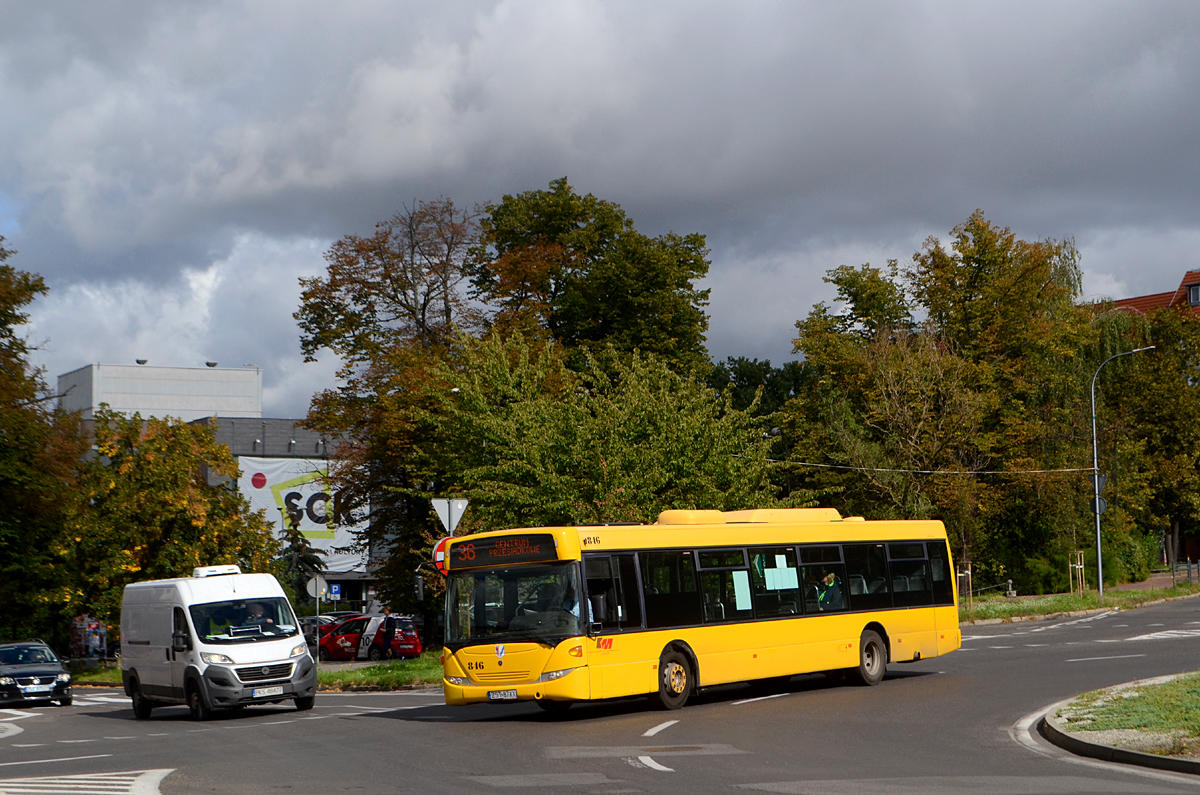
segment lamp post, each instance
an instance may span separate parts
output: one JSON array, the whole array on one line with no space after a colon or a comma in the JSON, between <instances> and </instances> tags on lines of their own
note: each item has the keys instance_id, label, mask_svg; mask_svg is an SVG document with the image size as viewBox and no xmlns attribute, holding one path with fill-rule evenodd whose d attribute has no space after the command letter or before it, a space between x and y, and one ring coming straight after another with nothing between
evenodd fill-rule
<instances>
[{"instance_id":1,"label":"lamp post","mask_svg":"<svg viewBox=\"0 0 1200 795\"><path fill-rule=\"evenodd\" d=\"M1098 460L1097 429L1095 401L1095 385L1099 374L1103 367L1116 358L1154 349L1157 346L1149 346L1114 355L1108 358L1097 368L1091 383L1091 405L1093 460L1093 482L1094 492L1093 507L1095 524L1097 563L1098 600L1100 605L1104 605L1104 591L1102 562L1100 492Z\"/></svg>"}]
</instances>

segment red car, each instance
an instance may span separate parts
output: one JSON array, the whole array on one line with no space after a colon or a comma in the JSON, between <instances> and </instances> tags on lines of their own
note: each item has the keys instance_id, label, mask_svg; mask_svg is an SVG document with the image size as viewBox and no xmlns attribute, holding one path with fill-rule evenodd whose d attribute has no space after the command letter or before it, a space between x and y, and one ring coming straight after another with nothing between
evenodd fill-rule
<instances>
[{"instance_id":1,"label":"red car","mask_svg":"<svg viewBox=\"0 0 1200 795\"><path fill-rule=\"evenodd\" d=\"M396 628L391 643L392 655L398 658L415 658L420 656L423 650L422 644L413 621L408 618L395 617ZM369 651L369 659L378 660L383 658L383 651L385 647L384 626L381 621Z\"/></svg>"},{"instance_id":2,"label":"red car","mask_svg":"<svg viewBox=\"0 0 1200 795\"><path fill-rule=\"evenodd\" d=\"M318 643L318 657L321 661L338 660L356 660L360 655L364 630L372 620L371 616L362 615L349 618L331 626L328 630L321 628L322 635Z\"/></svg>"}]
</instances>

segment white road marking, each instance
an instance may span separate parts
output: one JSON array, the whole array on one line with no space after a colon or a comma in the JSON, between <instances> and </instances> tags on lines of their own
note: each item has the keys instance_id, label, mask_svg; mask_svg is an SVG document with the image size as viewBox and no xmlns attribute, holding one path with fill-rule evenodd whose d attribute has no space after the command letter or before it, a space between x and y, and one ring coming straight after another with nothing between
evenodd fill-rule
<instances>
[{"instance_id":1,"label":"white road marking","mask_svg":"<svg viewBox=\"0 0 1200 795\"><path fill-rule=\"evenodd\" d=\"M104 739L113 740L117 740L136 739L136 736L105 736Z\"/></svg>"},{"instance_id":2,"label":"white road marking","mask_svg":"<svg viewBox=\"0 0 1200 795\"><path fill-rule=\"evenodd\" d=\"M1094 661L1103 660L1122 659L1142 657L1148 656L1145 654L1134 654L1130 655L1124 655L1104 657L1095 657L1083 658L1069 659L1064 662L1071 662Z\"/></svg>"},{"instance_id":3,"label":"white road marking","mask_svg":"<svg viewBox=\"0 0 1200 795\"><path fill-rule=\"evenodd\" d=\"M1048 645L1049 644L1025 644L1025 646L1030 647L1044 647Z\"/></svg>"},{"instance_id":4,"label":"white road marking","mask_svg":"<svg viewBox=\"0 0 1200 795\"><path fill-rule=\"evenodd\" d=\"M1173 629L1127 638L1126 640L1131 641L1148 640L1171 639L1193 637L1200 636L1200 629Z\"/></svg>"},{"instance_id":5,"label":"white road marking","mask_svg":"<svg viewBox=\"0 0 1200 795\"><path fill-rule=\"evenodd\" d=\"M36 793L58 794L67 792L80 793L112 793L116 795L156 795L160 792L159 785L172 769L138 771L16 779L0 781L0 795L32 795Z\"/></svg>"},{"instance_id":6,"label":"white road marking","mask_svg":"<svg viewBox=\"0 0 1200 795\"><path fill-rule=\"evenodd\" d=\"M12 723L0 723L0 739L17 735L23 732L23 728Z\"/></svg>"},{"instance_id":7,"label":"white road marking","mask_svg":"<svg viewBox=\"0 0 1200 795\"><path fill-rule=\"evenodd\" d=\"M653 736L666 729L678 723L680 720L669 720L658 725L644 732L642 736L647 737Z\"/></svg>"},{"instance_id":8,"label":"white road marking","mask_svg":"<svg viewBox=\"0 0 1200 795\"><path fill-rule=\"evenodd\" d=\"M1152 623L1146 626L1157 627L1165 626L1165 624L1161 623Z\"/></svg>"},{"instance_id":9,"label":"white road marking","mask_svg":"<svg viewBox=\"0 0 1200 795\"><path fill-rule=\"evenodd\" d=\"M658 763L648 756L637 756L638 761L648 768L663 772L675 772L674 770Z\"/></svg>"},{"instance_id":10,"label":"white road marking","mask_svg":"<svg viewBox=\"0 0 1200 795\"><path fill-rule=\"evenodd\" d=\"M0 767L46 763L64 762L111 757L113 754L101 754L97 755L81 756L77 757L31 760L15 762L8 762L0 763Z\"/></svg>"},{"instance_id":11,"label":"white road marking","mask_svg":"<svg viewBox=\"0 0 1200 795\"><path fill-rule=\"evenodd\" d=\"M1010 649L1013 647L1011 646L990 646L987 648L996 649Z\"/></svg>"},{"instance_id":12,"label":"white road marking","mask_svg":"<svg viewBox=\"0 0 1200 795\"><path fill-rule=\"evenodd\" d=\"M72 744L76 744L89 743L97 741L95 737L90 739L81 739L61 740L57 740L58 743Z\"/></svg>"},{"instance_id":13,"label":"white road marking","mask_svg":"<svg viewBox=\"0 0 1200 795\"><path fill-rule=\"evenodd\" d=\"M42 713L31 712L27 711L10 709L0 709L0 714L5 714L12 717L0 718L0 721L11 721L31 717L40 717Z\"/></svg>"},{"instance_id":14,"label":"white road marking","mask_svg":"<svg viewBox=\"0 0 1200 795\"><path fill-rule=\"evenodd\" d=\"M1100 639L1095 642L1102 643L1119 643L1123 641L1120 639Z\"/></svg>"},{"instance_id":15,"label":"white road marking","mask_svg":"<svg viewBox=\"0 0 1200 795\"><path fill-rule=\"evenodd\" d=\"M747 699L732 702L732 705L738 705L782 697L784 696L791 695L790 693L779 693L775 694Z\"/></svg>"},{"instance_id":16,"label":"white road marking","mask_svg":"<svg viewBox=\"0 0 1200 795\"><path fill-rule=\"evenodd\" d=\"M1115 629L1116 628L1126 628L1130 626L1127 624L1119 624L1117 625L1113 625ZM1200 622L1192 622L1195 623L1200 623Z\"/></svg>"}]
</instances>

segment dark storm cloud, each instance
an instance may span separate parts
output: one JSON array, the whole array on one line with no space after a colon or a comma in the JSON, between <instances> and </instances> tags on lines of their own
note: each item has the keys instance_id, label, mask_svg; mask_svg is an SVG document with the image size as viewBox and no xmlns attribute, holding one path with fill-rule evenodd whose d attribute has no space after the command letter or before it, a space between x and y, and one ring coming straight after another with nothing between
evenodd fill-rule
<instances>
[{"instance_id":1,"label":"dark storm cloud","mask_svg":"<svg viewBox=\"0 0 1200 795\"><path fill-rule=\"evenodd\" d=\"M1077 237L1091 292L1150 292L1173 288L1197 231L1200 14L1192 4L857 3L653 4L624 3L297 4L7 4L0 34L0 148L0 229L21 252L20 266L43 274L65 295L112 296L117 287L169 297L196 289L195 273L224 283L205 295L204 318L178 345L197 352L210 342L203 329L244 302L265 308L256 339L283 379L295 362L294 326L281 295L295 296L295 276L319 270L321 247L344 233L366 231L406 201L447 195L464 205L542 186L565 173L577 188L621 203L645 232L705 232L713 249L711 346L716 353L788 357L792 322L831 293L819 278L830 267L911 255L926 234L945 234L977 206L1024 237ZM121 346L97 347L87 328L36 328L76 356L129 358ZM254 279L238 281L250 252L263 252Z\"/></svg>"}]
</instances>

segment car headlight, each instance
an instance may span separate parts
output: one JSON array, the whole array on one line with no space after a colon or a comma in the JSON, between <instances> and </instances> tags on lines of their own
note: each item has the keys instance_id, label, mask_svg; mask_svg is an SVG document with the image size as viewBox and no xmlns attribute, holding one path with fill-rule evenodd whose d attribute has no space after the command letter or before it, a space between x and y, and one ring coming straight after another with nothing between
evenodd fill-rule
<instances>
[{"instance_id":1,"label":"car headlight","mask_svg":"<svg viewBox=\"0 0 1200 795\"><path fill-rule=\"evenodd\" d=\"M233 660L229 657L222 654L201 652L200 656L203 661L208 664L215 664L219 663L224 664L233 664Z\"/></svg>"},{"instance_id":2,"label":"car headlight","mask_svg":"<svg viewBox=\"0 0 1200 795\"><path fill-rule=\"evenodd\" d=\"M71 677L69 673L59 673L56 678L58 682L71 682Z\"/></svg>"},{"instance_id":3,"label":"car headlight","mask_svg":"<svg viewBox=\"0 0 1200 795\"><path fill-rule=\"evenodd\" d=\"M470 679L459 677L446 676L446 681L453 685L460 686L466 686L470 684Z\"/></svg>"},{"instance_id":4,"label":"car headlight","mask_svg":"<svg viewBox=\"0 0 1200 795\"><path fill-rule=\"evenodd\" d=\"M563 677L572 672L576 668L567 669L549 672L542 674L537 681L540 682L544 682L553 681Z\"/></svg>"},{"instance_id":5,"label":"car headlight","mask_svg":"<svg viewBox=\"0 0 1200 795\"><path fill-rule=\"evenodd\" d=\"M300 643L295 646L291 651L290 656L294 657L303 655L307 653L308 648L306 643Z\"/></svg>"},{"instance_id":6,"label":"car headlight","mask_svg":"<svg viewBox=\"0 0 1200 795\"><path fill-rule=\"evenodd\" d=\"M0 676L0 686L4 686L11 685L15 684L15 680L11 677L5 676Z\"/></svg>"}]
</instances>

